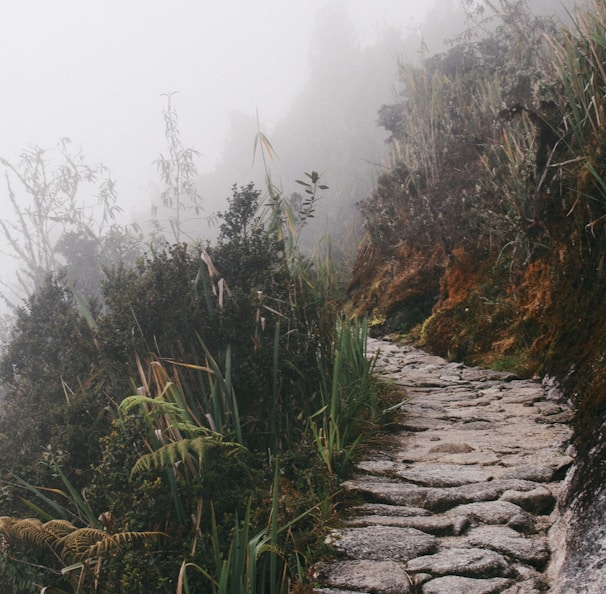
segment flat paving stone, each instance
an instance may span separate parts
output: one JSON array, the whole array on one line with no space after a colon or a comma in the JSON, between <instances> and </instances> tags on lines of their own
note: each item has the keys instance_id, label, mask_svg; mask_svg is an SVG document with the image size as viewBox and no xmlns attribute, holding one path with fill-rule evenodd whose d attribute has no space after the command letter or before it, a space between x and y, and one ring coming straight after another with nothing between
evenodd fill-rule
<instances>
[{"instance_id":1,"label":"flat paving stone","mask_svg":"<svg viewBox=\"0 0 606 594\"><path fill-rule=\"evenodd\" d=\"M419 507L404 506L376 503L367 503L354 507L351 511L355 514L373 514L379 516L394 516L398 517L417 516L429 516L433 515L430 511Z\"/></svg>"},{"instance_id":2,"label":"flat paving stone","mask_svg":"<svg viewBox=\"0 0 606 594\"><path fill-rule=\"evenodd\" d=\"M386 526L377 525L364 527L339 529L333 532L333 544L338 552L351 559L363 559L380 561L385 560L404 562L419 556L435 552L438 546L438 538L413 528Z\"/></svg>"},{"instance_id":3,"label":"flat paving stone","mask_svg":"<svg viewBox=\"0 0 606 594\"><path fill-rule=\"evenodd\" d=\"M394 516L386 516L369 515L365 516L356 516L344 521L347 526L393 526L414 528L428 534L439 536L458 536L467 528L469 521L466 517L462 516L447 517L441 516L406 516L402 517Z\"/></svg>"},{"instance_id":4,"label":"flat paving stone","mask_svg":"<svg viewBox=\"0 0 606 594\"><path fill-rule=\"evenodd\" d=\"M543 567L549 558L549 551L546 539L542 538L526 538L514 530L508 527L486 526L480 526L471 530L465 540L470 546L490 549L536 567Z\"/></svg>"},{"instance_id":5,"label":"flat paving stone","mask_svg":"<svg viewBox=\"0 0 606 594\"><path fill-rule=\"evenodd\" d=\"M491 480L502 473L491 468L457 464L424 464L420 463L410 467L395 471L395 476L403 480L423 486L434 487L454 487L472 483L483 482Z\"/></svg>"},{"instance_id":6,"label":"flat paving stone","mask_svg":"<svg viewBox=\"0 0 606 594\"><path fill-rule=\"evenodd\" d=\"M453 548L444 550L432 555L424 556L409 561L406 565L407 571L428 573L439 576L452 575L471 577L501 577L507 572L508 564L504 557L493 550Z\"/></svg>"},{"instance_id":7,"label":"flat paving stone","mask_svg":"<svg viewBox=\"0 0 606 594\"><path fill-rule=\"evenodd\" d=\"M466 516L473 522L491 525L500 524L506 524L515 516L523 512L521 507L513 503L506 501L499 500L495 501L488 501L466 504L454 507L446 512L448 516Z\"/></svg>"},{"instance_id":8,"label":"flat paving stone","mask_svg":"<svg viewBox=\"0 0 606 594\"><path fill-rule=\"evenodd\" d=\"M409 594L411 590L411 584L408 576L401 563L390 561L349 560L334 563L329 566L323 565L317 566L314 570L327 586L338 589L345 588L356 588L356 592L371 592L375 594Z\"/></svg>"},{"instance_id":9,"label":"flat paving stone","mask_svg":"<svg viewBox=\"0 0 606 594\"><path fill-rule=\"evenodd\" d=\"M425 495L425 507L434 511L445 511L455 506L460 504L494 500L499 499L504 492L518 492L531 491L536 488L536 483L517 479L498 479L493 481L489 481L467 484L459 487L455 487L439 489L431 489Z\"/></svg>"},{"instance_id":10,"label":"flat paving stone","mask_svg":"<svg viewBox=\"0 0 606 594\"><path fill-rule=\"evenodd\" d=\"M474 452L475 448L469 444L464 442L452 443L446 443L441 443L431 448L429 452L434 453L462 454Z\"/></svg>"},{"instance_id":11,"label":"flat paving stone","mask_svg":"<svg viewBox=\"0 0 606 594\"><path fill-rule=\"evenodd\" d=\"M501 496L502 500L514 503L520 506L523 510L539 515L549 514L553 509L556 501L552 492L546 486L539 486L528 491L510 490L505 491Z\"/></svg>"},{"instance_id":12,"label":"flat paving stone","mask_svg":"<svg viewBox=\"0 0 606 594\"><path fill-rule=\"evenodd\" d=\"M501 592L511 584L511 580L503 578L479 579L456 576L447 576L434 579L424 584L422 590L422 594L496 594Z\"/></svg>"}]
</instances>

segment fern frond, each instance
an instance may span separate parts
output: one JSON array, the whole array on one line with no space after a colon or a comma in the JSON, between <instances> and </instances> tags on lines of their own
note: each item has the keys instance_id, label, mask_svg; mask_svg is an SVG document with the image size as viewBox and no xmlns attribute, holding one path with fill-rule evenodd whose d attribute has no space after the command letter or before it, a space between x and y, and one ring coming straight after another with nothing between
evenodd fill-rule
<instances>
[{"instance_id":1,"label":"fern frond","mask_svg":"<svg viewBox=\"0 0 606 594\"><path fill-rule=\"evenodd\" d=\"M184 462L193 455L197 457L200 464L203 460L208 448L220 445L226 447L240 448L240 445L230 442L223 442L222 438L219 434L211 433L211 434L199 436L191 439L184 439L164 445L153 452L142 456L136 462L131 471L131 476L142 471L148 471L152 469L162 470L173 465L179 461Z\"/></svg>"},{"instance_id":2,"label":"fern frond","mask_svg":"<svg viewBox=\"0 0 606 594\"><path fill-rule=\"evenodd\" d=\"M0 533L2 533L9 539L15 539L29 544L33 544L40 547L50 545L54 539L52 535L46 531L44 525L40 520L32 518L20 519L16 519L8 517L2 517L0 520Z\"/></svg>"},{"instance_id":3,"label":"fern frond","mask_svg":"<svg viewBox=\"0 0 606 594\"><path fill-rule=\"evenodd\" d=\"M190 451L190 445L193 440L187 440L183 439L176 442L177 447L175 453L175 457L181 459L179 460L185 461L187 458ZM175 459L173 462L177 461ZM198 457L201 458L201 456Z\"/></svg>"},{"instance_id":4,"label":"fern frond","mask_svg":"<svg viewBox=\"0 0 606 594\"><path fill-rule=\"evenodd\" d=\"M0 516L0 532L8 536L12 531L12 527L18 520L14 518L7 516Z\"/></svg>"},{"instance_id":5,"label":"fern frond","mask_svg":"<svg viewBox=\"0 0 606 594\"><path fill-rule=\"evenodd\" d=\"M166 414L172 417L181 419L183 415L181 408L175 403L164 400L161 398L154 398L142 395L133 395L125 398L120 404L120 409L127 413L128 413L133 409L138 407L144 409L154 410L155 413Z\"/></svg>"},{"instance_id":6,"label":"fern frond","mask_svg":"<svg viewBox=\"0 0 606 594\"><path fill-rule=\"evenodd\" d=\"M55 540L59 540L72 532L78 529L70 522L65 520L57 519L49 521L44 524L44 528Z\"/></svg>"},{"instance_id":7,"label":"fern frond","mask_svg":"<svg viewBox=\"0 0 606 594\"><path fill-rule=\"evenodd\" d=\"M152 453L141 456L136 462L131 470L131 477L136 474L143 471L151 470L152 467L161 468L165 465L167 461L170 463L170 454L166 451L170 448L174 449L175 445L176 444L172 443L170 445L164 446Z\"/></svg>"},{"instance_id":8,"label":"fern frond","mask_svg":"<svg viewBox=\"0 0 606 594\"><path fill-rule=\"evenodd\" d=\"M166 536L164 533L147 531L149 532L123 532L111 535L105 534L105 538L91 545L87 550L83 558L88 559L120 551L122 547L133 543L136 541L154 540L158 538Z\"/></svg>"},{"instance_id":9,"label":"fern frond","mask_svg":"<svg viewBox=\"0 0 606 594\"><path fill-rule=\"evenodd\" d=\"M60 552L62 559L83 559L88 558L86 554L90 547L109 536L105 531L93 528L79 528L57 540L56 547Z\"/></svg>"},{"instance_id":10,"label":"fern frond","mask_svg":"<svg viewBox=\"0 0 606 594\"><path fill-rule=\"evenodd\" d=\"M189 421L175 421L170 424L167 428L167 430L172 430L194 434L198 434L207 435L212 432L204 427L195 424Z\"/></svg>"},{"instance_id":11,"label":"fern frond","mask_svg":"<svg viewBox=\"0 0 606 594\"><path fill-rule=\"evenodd\" d=\"M157 539L165 534L158 532L123 532L115 534L110 534L102 530L90 528L81 528L76 530L57 541L57 547L61 553L61 557L65 560L83 561L93 559L97 557L120 552L123 546L130 544L136 541Z\"/></svg>"},{"instance_id":12,"label":"fern frond","mask_svg":"<svg viewBox=\"0 0 606 594\"><path fill-rule=\"evenodd\" d=\"M152 469L161 470L173 465L179 459L183 460L187 458L188 454L188 445L191 440L180 440L162 446L153 452L142 456L137 460L131 471L131 476L143 471L148 471Z\"/></svg>"}]
</instances>

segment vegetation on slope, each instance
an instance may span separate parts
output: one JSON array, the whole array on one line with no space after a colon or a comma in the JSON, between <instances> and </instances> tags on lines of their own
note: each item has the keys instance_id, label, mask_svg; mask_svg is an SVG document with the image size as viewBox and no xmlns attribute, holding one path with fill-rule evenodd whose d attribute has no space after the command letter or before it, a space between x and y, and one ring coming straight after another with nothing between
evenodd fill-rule
<instances>
[{"instance_id":1,"label":"vegetation on slope","mask_svg":"<svg viewBox=\"0 0 606 594\"><path fill-rule=\"evenodd\" d=\"M359 435L375 426L379 407L364 350L365 328L340 317L331 263L312 262L297 250L302 228L313 215L320 177L313 171L299 181L304 197L289 201L269 182L265 201L254 185L234 186L216 246L164 242L161 233L183 240L197 204L191 151L180 144L169 100L166 118L169 157L157 161L167 189L162 206L167 218L149 252L132 266L135 239L115 228L101 231L48 211L40 218L62 224L62 247L48 234L49 264L30 259L25 280L36 289L20 312L0 367L4 392L0 428L0 578L16 592L122 592L276 592L305 587L305 564L322 544L322 529L334 508L335 479L346 469ZM587 449L604 417L606 336L603 313L606 204L604 104L606 92L606 0L598 0L567 30L529 13L523 0L500 0L498 14L469 29L446 53L427 59L421 67L401 65L402 100L379 110L380 123L391 133L392 165L361 208L367 228L349 288L350 308L354 314L370 314L375 328L409 334L435 352L460 360L559 376L578 403L579 446ZM18 245L34 245L38 231L23 217ZM89 286L77 286L72 264L94 273ZM129 257L101 261L104 244ZM75 169L73 191L95 169ZM40 153L23 165L22 177L44 161ZM578 483L604 478L580 466ZM32 186L36 200L47 190ZM260 147L272 150L261 134Z\"/></svg>"},{"instance_id":2,"label":"vegetation on slope","mask_svg":"<svg viewBox=\"0 0 606 594\"><path fill-rule=\"evenodd\" d=\"M500 0L492 14L485 13L446 53L431 57L419 68L401 66L402 101L382 108L379 121L391 132L393 160L391 171L381 177L371 197L362 204L367 234L361 247L349 291L352 311L370 313L379 330L407 333L438 354L472 363L512 368L525 375L549 373L558 377L578 404L578 445L589 449L606 412L604 296L606 243L606 164L604 160L606 81L606 2L594 0L587 11L578 13L569 29L532 15L522 0ZM589 477L580 472L576 479L587 484Z\"/></svg>"},{"instance_id":3,"label":"vegetation on slope","mask_svg":"<svg viewBox=\"0 0 606 594\"><path fill-rule=\"evenodd\" d=\"M299 180L306 197L295 211L269 180L266 198L251 184L234 188L216 246L178 243L153 249L133 266L125 263L104 270L104 280L92 299L86 300L65 274L50 274L19 312L0 367L4 395L0 423L0 581L14 593L46 591L58 592L283 592L305 587L307 565L322 545L323 528L334 511L336 486L360 438L371 434L379 417L378 391L365 356L366 326L340 317L337 304L334 272L329 263L313 262L301 254L296 243L323 187L316 171ZM177 237L186 209L180 204L170 226ZM177 184L178 175L171 170L164 181ZM258 136L264 151L272 150L263 135ZM184 197L172 194L172 210Z\"/></svg>"}]
</instances>

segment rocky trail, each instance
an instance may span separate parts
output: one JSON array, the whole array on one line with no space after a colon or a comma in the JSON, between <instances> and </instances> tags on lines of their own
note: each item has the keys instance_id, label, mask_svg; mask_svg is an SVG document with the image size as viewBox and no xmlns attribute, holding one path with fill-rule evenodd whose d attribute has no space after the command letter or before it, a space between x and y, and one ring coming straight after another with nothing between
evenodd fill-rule
<instances>
[{"instance_id":1,"label":"rocky trail","mask_svg":"<svg viewBox=\"0 0 606 594\"><path fill-rule=\"evenodd\" d=\"M376 372L406 390L407 402L403 408L399 431L357 466L355 476L344 486L362 502L348 511L342 527L334 531L329 538L339 554L335 561L316 565L317 594L373 594L536 594L550 591L550 529L555 519L556 500L565 474L573 460L566 453L572 434L569 424L572 419L572 409L555 387L533 380L519 380L512 374L472 368L424 353L412 347L370 339L369 352L379 351Z\"/></svg>"}]
</instances>

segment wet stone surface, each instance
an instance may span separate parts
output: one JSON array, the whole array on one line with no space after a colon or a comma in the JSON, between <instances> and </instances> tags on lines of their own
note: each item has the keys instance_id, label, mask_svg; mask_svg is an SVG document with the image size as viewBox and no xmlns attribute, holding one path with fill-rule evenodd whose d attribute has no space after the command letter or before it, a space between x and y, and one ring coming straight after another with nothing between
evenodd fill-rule
<instances>
[{"instance_id":1,"label":"wet stone surface","mask_svg":"<svg viewBox=\"0 0 606 594\"><path fill-rule=\"evenodd\" d=\"M349 509L341 528L333 531L326 541L336 549L337 559L313 567L316 594L377 594L397 592L402 594L539 594L550 590L548 566L550 559L548 531L555 520L553 511L566 471L574 460L565 454L572 436L570 403L554 396L554 388L536 381L517 379L513 374L467 367L446 361L409 346L396 345L388 341L369 339L369 352L379 352L375 373L391 380L406 392L407 403L402 407L398 433L386 437L384 446L368 453L344 488L366 502Z\"/></svg>"}]
</instances>

